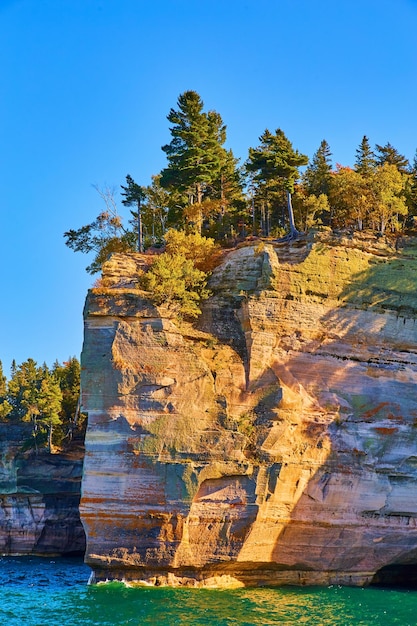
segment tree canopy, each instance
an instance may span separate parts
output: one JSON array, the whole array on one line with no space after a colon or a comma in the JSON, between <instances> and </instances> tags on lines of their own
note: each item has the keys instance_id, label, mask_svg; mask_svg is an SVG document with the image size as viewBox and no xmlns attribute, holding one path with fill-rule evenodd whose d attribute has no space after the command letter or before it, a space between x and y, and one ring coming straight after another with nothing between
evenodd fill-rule
<instances>
[{"instance_id":1,"label":"tree canopy","mask_svg":"<svg viewBox=\"0 0 417 626\"><path fill-rule=\"evenodd\" d=\"M314 154L303 175L303 180L306 190L309 195L313 195L317 197L323 194L328 195L330 186L332 166L330 146L327 141L323 139L318 149Z\"/></svg>"},{"instance_id":2,"label":"tree canopy","mask_svg":"<svg viewBox=\"0 0 417 626\"><path fill-rule=\"evenodd\" d=\"M206 289L207 277L207 263L212 254L214 247L214 241L203 237L198 233L187 235L170 229L166 235L167 244L165 253L157 256L148 272L141 277L141 284L150 294L150 298L158 305L165 305L175 313L182 317L195 318L201 313L200 303L208 297L210 292Z\"/></svg>"},{"instance_id":3,"label":"tree canopy","mask_svg":"<svg viewBox=\"0 0 417 626\"><path fill-rule=\"evenodd\" d=\"M247 173L252 173L255 191L255 195L259 194L262 204L267 206L267 212L265 234L269 235L270 229L269 217L271 209L283 206L287 201L289 223L291 235L295 232L295 227L291 203L290 195L294 190L295 182L300 177L299 167L308 163L308 157L293 148L291 143L282 130L278 128L273 135L267 128L259 139L260 143L257 148L249 148L249 157L246 163Z\"/></svg>"},{"instance_id":4,"label":"tree canopy","mask_svg":"<svg viewBox=\"0 0 417 626\"><path fill-rule=\"evenodd\" d=\"M409 163L408 159L404 156L400 154L398 150L388 142L383 146L376 144L377 153L376 154L376 164L383 166L384 164L393 165L397 168L399 172L403 173L407 173L409 170Z\"/></svg>"},{"instance_id":5,"label":"tree canopy","mask_svg":"<svg viewBox=\"0 0 417 626\"><path fill-rule=\"evenodd\" d=\"M206 113L201 97L194 91L187 91L179 96L176 109L171 109L167 117L170 124L171 142L162 147L168 162L166 167L162 171L160 177L161 186L170 190L174 189L182 194L184 225L190 225L201 234L203 221L207 213L213 212L213 208L217 205L217 213L224 213L227 205L234 197L239 189L239 179L236 173L237 164L232 152L224 147L226 139L226 126L218 112L211 110ZM208 201L207 212L204 203Z\"/></svg>"},{"instance_id":6,"label":"tree canopy","mask_svg":"<svg viewBox=\"0 0 417 626\"><path fill-rule=\"evenodd\" d=\"M356 172L365 177L371 176L374 171L377 164L376 158L374 153L370 145L368 137L365 135L362 140L356 151L355 168Z\"/></svg>"},{"instance_id":7,"label":"tree canopy","mask_svg":"<svg viewBox=\"0 0 417 626\"><path fill-rule=\"evenodd\" d=\"M47 448L50 453L55 449L60 449L69 443L75 433L83 434L84 422L84 416L79 411L80 379L80 364L74 356L67 361L60 365L57 361L51 369L45 364L40 366L31 358L18 365L13 363L9 381L5 375L0 361L0 421L8 423L27 423L31 425L32 437L24 443L25 448L32 448L37 452L42 448Z\"/></svg>"}]
</instances>

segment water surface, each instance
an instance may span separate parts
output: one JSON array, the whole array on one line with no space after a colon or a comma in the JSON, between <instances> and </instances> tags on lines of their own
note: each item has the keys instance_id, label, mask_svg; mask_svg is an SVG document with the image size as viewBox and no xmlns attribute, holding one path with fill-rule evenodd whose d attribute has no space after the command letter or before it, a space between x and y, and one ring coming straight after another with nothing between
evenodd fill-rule
<instances>
[{"instance_id":1,"label":"water surface","mask_svg":"<svg viewBox=\"0 0 417 626\"><path fill-rule=\"evenodd\" d=\"M343 588L336 586L325 588L276 588L225 590L150 588L127 588L118 583L93 586L87 586L90 570L78 559L0 558L0 624L10 626L146 626L245 626L279 624L305 624L313 626L415 626L417 622L417 591L378 589Z\"/></svg>"}]
</instances>

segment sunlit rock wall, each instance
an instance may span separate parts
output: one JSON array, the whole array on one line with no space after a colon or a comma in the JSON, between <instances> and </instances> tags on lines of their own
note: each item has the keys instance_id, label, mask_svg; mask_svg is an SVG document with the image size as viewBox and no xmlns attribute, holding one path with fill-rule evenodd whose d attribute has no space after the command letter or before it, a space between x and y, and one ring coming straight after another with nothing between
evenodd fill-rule
<instances>
[{"instance_id":1,"label":"sunlit rock wall","mask_svg":"<svg viewBox=\"0 0 417 626\"><path fill-rule=\"evenodd\" d=\"M164 308L156 309L136 287L135 276L143 261L142 257L115 255L105 268L105 287L90 291L85 308L85 337L82 358L83 409L89 413L80 514L88 537L86 558L98 579L114 578L158 584L220 586L282 584L368 584L377 580L384 568L417 565L417 300L415 294L417 263L413 240L397 252L389 243L366 238L344 239L322 234L313 241L249 246L228 253L211 278L212 297L206 304L197 328L176 322Z\"/></svg>"},{"instance_id":2,"label":"sunlit rock wall","mask_svg":"<svg viewBox=\"0 0 417 626\"><path fill-rule=\"evenodd\" d=\"M22 452L22 443L31 436L31 432L23 427L4 423L0 428L0 555L58 555L83 554L85 547L85 537L78 510L79 505L82 469L82 454L50 454L43 452L36 455Z\"/></svg>"}]
</instances>

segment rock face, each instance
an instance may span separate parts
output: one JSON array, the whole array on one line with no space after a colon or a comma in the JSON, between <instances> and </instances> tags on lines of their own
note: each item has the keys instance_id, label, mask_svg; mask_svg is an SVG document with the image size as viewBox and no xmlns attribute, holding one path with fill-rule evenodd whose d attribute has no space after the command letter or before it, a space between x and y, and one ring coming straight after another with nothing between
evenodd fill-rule
<instances>
[{"instance_id":1,"label":"rock face","mask_svg":"<svg viewBox=\"0 0 417 626\"><path fill-rule=\"evenodd\" d=\"M87 535L86 562L93 568L97 580L109 578L159 584L212 586L337 583L359 585L388 581L392 572L417 570L417 299L415 293L417 273L417 249L411 240L399 252L377 240L338 238L324 233L314 239L285 244L249 246L230 252L211 276L212 297L207 302L197 328L177 323L164 308L155 308L135 286L134 275L140 269L141 257L114 255L103 272L107 287L90 291L85 308L85 338L82 359L83 409L89 413L80 515Z\"/></svg>"},{"instance_id":2,"label":"rock face","mask_svg":"<svg viewBox=\"0 0 417 626\"><path fill-rule=\"evenodd\" d=\"M0 427L0 555L60 555L83 554L85 549L85 537L78 510L79 505L82 469L82 455L40 453L38 456L32 455L28 456L21 453L21 443L25 436L31 436L22 427L8 424Z\"/></svg>"}]
</instances>

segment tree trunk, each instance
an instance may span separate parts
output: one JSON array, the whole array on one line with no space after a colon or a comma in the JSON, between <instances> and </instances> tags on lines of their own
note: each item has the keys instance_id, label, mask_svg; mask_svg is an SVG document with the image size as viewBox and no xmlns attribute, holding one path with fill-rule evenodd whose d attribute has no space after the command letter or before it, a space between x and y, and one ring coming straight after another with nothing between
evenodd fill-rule
<instances>
[{"instance_id":1,"label":"tree trunk","mask_svg":"<svg viewBox=\"0 0 417 626\"><path fill-rule=\"evenodd\" d=\"M291 199L291 195L289 191L287 191L287 205L288 213L290 228L290 232L289 234L290 238L297 238L300 232L296 229L295 224L293 211Z\"/></svg>"},{"instance_id":2,"label":"tree trunk","mask_svg":"<svg viewBox=\"0 0 417 626\"><path fill-rule=\"evenodd\" d=\"M383 219L381 219L380 226L380 234L383 235L384 235L386 226L386 221Z\"/></svg>"},{"instance_id":3,"label":"tree trunk","mask_svg":"<svg viewBox=\"0 0 417 626\"><path fill-rule=\"evenodd\" d=\"M222 173L220 181L220 191L221 189L220 198L220 205L221 219L221 223L223 223L223 219L226 212L226 199L224 189L224 176Z\"/></svg>"},{"instance_id":4,"label":"tree trunk","mask_svg":"<svg viewBox=\"0 0 417 626\"><path fill-rule=\"evenodd\" d=\"M52 424L50 424L48 430L48 451L51 455L52 447L52 436L53 428Z\"/></svg>"},{"instance_id":5,"label":"tree trunk","mask_svg":"<svg viewBox=\"0 0 417 626\"><path fill-rule=\"evenodd\" d=\"M196 187L197 203L199 207L198 214L196 221L196 226L198 234L200 234L201 236L202 230L202 226L203 218L201 204L202 206L203 192L203 188L202 183L196 183Z\"/></svg>"},{"instance_id":6,"label":"tree trunk","mask_svg":"<svg viewBox=\"0 0 417 626\"><path fill-rule=\"evenodd\" d=\"M261 203L261 232L264 237L266 235L265 220L265 207L264 200L262 200Z\"/></svg>"},{"instance_id":7,"label":"tree trunk","mask_svg":"<svg viewBox=\"0 0 417 626\"><path fill-rule=\"evenodd\" d=\"M140 200L137 201L138 213L138 251L143 254L143 238L142 221L141 208L141 204Z\"/></svg>"},{"instance_id":8,"label":"tree trunk","mask_svg":"<svg viewBox=\"0 0 417 626\"><path fill-rule=\"evenodd\" d=\"M35 447L35 451L36 457L38 454L37 437L38 423L37 425L36 415L32 415L33 427L33 434Z\"/></svg>"}]
</instances>

